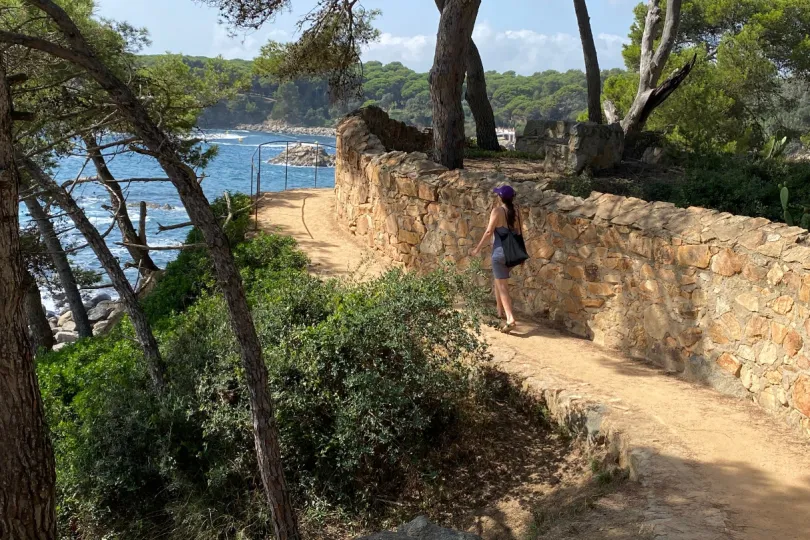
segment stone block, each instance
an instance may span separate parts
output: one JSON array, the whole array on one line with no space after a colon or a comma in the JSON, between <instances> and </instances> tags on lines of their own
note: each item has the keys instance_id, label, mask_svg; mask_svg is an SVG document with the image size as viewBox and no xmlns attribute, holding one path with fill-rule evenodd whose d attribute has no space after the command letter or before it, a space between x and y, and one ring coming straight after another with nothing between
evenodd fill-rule
<instances>
[{"instance_id":1,"label":"stone block","mask_svg":"<svg viewBox=\"0 0 810 540\"><path fill-rule=\"evenodd\" d=\"M386 232L391 235L397 235L399 230L398 222L396 215L392 213L386 217L385 224Z\"/></svg>"},{"instance_id":2,"label":"stone block","mask_svg":"<svg viewBox=\"0 0 810 540\"><path fill-rule=\"evenodd\" d=\"M794 357L802 348L803 344L803 340L799 333L794 330L790 330L784 338L783 347L787 353L789 357Z\"/></svg>"},{"instance_id":3,"label":"stone block","mask_svg":"<svg viewBox=\"0 0 810 540\"><path fill-rule=\"evenodd\" d=\"M711 325L709 333L711 340L718 344L726 344L740 339L742 332L739 322L732 312L726 312Z\"/></svg>"},{"instance_id":4,"label":"stone block","mask_svg":"<svg viewBox=\"0 0 810 540\"><path fill-rule=\"evenodd\" d=\"M742 368L742 364L732 355L728 353L724 353L718 357L716 361L717 365L724 371L736 377L740 377L740 373Z\"/></svg>"},{"instance_id":5,"label":"stone block","mask_svg":"<svg viewBox=\"0 0 810 540\"><path fill-rule=\"evenodd\" d=\"M782 351L779 347L771 342L765 342L765 343L756 360L761 364L768 365L773 365L780 359Z\"/></svg>"},{"instance_id":6,"label":"stone block","mask_svg":"<svg viewBox=\"0 0 810 540\"><path fill-rule=\"evenodd\" d=\"M786 336L788 334L789 328L781 324L774 321L770 321L771 340L775 343L780 345L783 343Z\"/></svg>"},{"instance_id":7,"label":"stone block","mask_svg":"<svg viewBox=\"0 0 810 540\"><path fill-rule=\"evenodd\" d=\"M778 411L782 407L781 400L780 400L775 387L767 387L758 397L758 403L767 410L774 411Z\"/></svg>"},{"instance_id":8,"label":"stone block","mask_svg":"<svg viewBox=\"0 0 810 540\"><path fill-rule=\"evenodd\" d=\"M742 293L735 298L735 302L747 310L753 312L759 312L759 297L751 293Z\"/></svg>"},{"instance_id":9,"label":"stone block","mask_svg":"<svg viewBox=\"0 0 810 540\"><path fill-rule=\"evenodd\" d=\"M770 327L768 318L757 315L753 315L746 325L745 334L749 342L755 343L763 339L767 339L769 336Z\"/></svg>"},{"instance_id":10,"label":"stone block","mask_svg":"<svg viewBox=\"0 0 810 540\"><path fill-rule=\"evenodd\" d=\"M744 258L740 256L730 249L724 249L712 258L711 267L712 271L720 275L729 277L741 272L744 264Z\"/></svg>"},{"instance_id":11,"label":"stone block","mask_svg":"<svg viewBox=\"0 0 810 540\"><path fill-rule=\"evenodd\" d=\"M618 125L602 125L587 123L574 123L555 121L529 120L523 134L516 137L515 149L519 151L533 153L544 158L544 168L549 171L571 174L578 174L588 168L595 171L610 169L620 163L624 148L624 134Z\"/></svg>"},{"instance_id":12,"label":"stone block","mask_svg":"<svg viewBox=\"0 0 810 540\"><path fill-rule=\"evenodd\" d=\"M526 243L526 247L530 257L550 260L554 254L556 250L551 242L551 238L548 234L530 237Z\"/></svg>"},{"instance_id":13,"label":"stone block","mask_svg":"<svg viewBox=\"0 0 810 540\"><path fill-rule=\"evenodd\" d=\"M711 260L711 253L708 246L704 245L683 245L678 247L677 254L677 263L683 266L691 266L699 268L708 268Z\"/></svg>"},{"instance_id":14,"label":"stone block","mask_svg":"<svg viewBox=\"0 0 810 540\"><path fill-rule=\"evenodd\" d=\"M662 340L671 330L672 322L664 306L658 304L650 306L644 310L643 319L643 326L648 335L657 340Z\"/></svg>"},{"instance_id":15,"label":"stone block","mask_svg":"<svg viewBox=\"0 0 810 540\"><path fill-rule=\"evenodd\" d=\"M770 305L771 309L772 309L777 313L784 315L788 313L793 309L794 301L792 297L784 295L775 299Z\"/></svg>"},{"instance_id":16,"label":"stone block","mask_svg":"<svg viewBox=\"0 0 810 540\"><path fill-rule=\"evenodd\" d=\"M415 245L419 244L420 240L421 240L418 234L408 231L401 229L398 232L397 237L399 241L407 243L411 245Z\"/></svg>"},{"instance_id":17,"label":"stone block","mask_svg":"<svg viewBox=\"0 0 810 540\"><path fill-rule=\"evenodd\" d=\"M810 417L810 376L803 374L799 376L794 384L792 394L794 407L805 416Z\"/></svg>"},{"instance_id":18,"label":"stone block","mask_svg":"<svg viewBox=\"0 0 810 540\"><path fill-rule=\"evenodd\" d=\"M781 282L783 277L784 277L785 273L779 263L774 263L770 270L768 271L767 276L767 280L769 284L773 286L777 285Z\"/></svg>"},{"instance_id":19,"label":"stone block","mask_svg":"<svg viewBox=\"0 0 810 540\"><path fill-rule=\"evenodd\" d=\"M653 248L652 239L638 233L630 233L628 240L628 247L630 251L647 258L652 258Z\"/></svg>"}]
</instances>

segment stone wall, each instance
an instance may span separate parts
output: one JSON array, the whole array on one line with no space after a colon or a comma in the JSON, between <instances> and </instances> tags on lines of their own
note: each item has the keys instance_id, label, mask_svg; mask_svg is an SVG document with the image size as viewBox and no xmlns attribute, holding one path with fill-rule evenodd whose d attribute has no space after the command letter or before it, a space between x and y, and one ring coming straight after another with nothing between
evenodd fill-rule
<instances>
[{"instance_id":1,"label":"stone wall","mask_svg":"<svg viewBox=\"0 0 810 540\"><path fill-rule=\"evenodd\" d=\"M368 130L376 135L381 143L388 149L409 152L427 152L431 150L433 142L432 134L428 132L423 132L412 126L392 119L380 108L373 105L356 110L348 116L355 117L361 120Z\"/></svg>"},{"instance_id":2,"label":"stone wall","mask_svg":"<svg viewBox=\"0 0 810 540\"><path fill-rule=\"evenodd\" d=\"M532 153L544 157L544 166L547 171L567 174L578 174L587 169L595 171L612 169L620 163L624 150L624 134L619 124L605 125L590 123L576 123L560 121L545 121L529 120L522 135L517 136L515 147L517 151Z\"/></svg>"},{"instance_id":3,"label":"stone wall","mask_svg":"<svg viewBox=\"0 0 810 540\"><path fill-rule=\"evenodd\" d=\"M810 248L805 229L699 208L679 209L670 204L596 193L585 199L542 190L532 182L513 183L517 191L531 260L513 273L512 289L518 308L528 314L548 318L599 344L653 361L670 370L730 394L749 396L766 409L810 433ZM428 270L447 260L469 265L469 253L484 231L493 202L491 189L505 178L466 171L449 171L427 159L425 154L388 151L358 115L344 120L338 128L336 183L336 210L339 223L391 260L408 268Z\"/></svg>"}]
</instances>

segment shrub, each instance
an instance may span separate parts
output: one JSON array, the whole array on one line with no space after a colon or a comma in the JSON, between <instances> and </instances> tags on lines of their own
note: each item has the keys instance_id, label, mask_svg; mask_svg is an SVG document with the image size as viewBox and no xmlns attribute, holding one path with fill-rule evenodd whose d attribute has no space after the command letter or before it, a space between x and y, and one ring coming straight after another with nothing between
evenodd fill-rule
<instances>
[{"instance_id":1,"label":"shrub","mask_svg":"<svg viewBox=\"0 0 810 540\"><path fill-rule=\"evenodd\" d=\"M182 250L176 259L168 264L155 289L143 302L145 312L153 323L159 326L162 320L174 313L180 313L191 305L203 292L212 290L216 284L212 262L205 248ZM237 259L241 250L245 252L241 260L236 263L245 269L259 268L265 265L292 265L303 266L305 262L294 263L291 258L303 259L303 255L294 248L294 240L273 235L259 235L259 242L250 242L248 247L244 248L246 236L250 223L251 199L247 196L242 194L230 195L232 218L224 229ZM214 215L223 218L228 215L227 200L223 197L215 200L211 205ZM200 232L195 228L188 233L186 244L196 244L204 241Z\"/></svg>"},{"instance_id":2,"label":"shrub","mask_svg":"<svg viewBox=\"0 0 810 540\"><path fill-rule=\"evenodd\" d=\"M649 201L661 201L670 202L680 207L696 206L753 217L762 217L781 223L784 214L780 199L780 184L789 187L792 214L802 216L804 208L810 207L810 163L793 163L778 159L763 159L758 157L721 154L701 155L693 154L683 156L683 173L656 169L643 171L641 176L636 171L623 177L582 177L560 179L554 182L554 188L562 192L586 198L593 191L597 191L636 197Z\"/></svg>"},{"instance_id":3,"label":"shrub","mask_svg":"<svg viewBox=\"0 0 810 540\"><path fill-rule=\"evenodd\" d=\"M261 235L236 247L235 256L245 276L273 392L286 473L299 507L324 503L353 511L372 508L380 499L396 498L406 487L431 475L431 453L452 437L470 406L480 399L476 366L486 358L486 349L476 336L476 311L454 309L460 293L474 299L480 291L466 288L469 279L444 270L422 277L393 272L365 285L319 280L303 271L306 261L290 239ZM47 356L39 367L57 457L61 530L76 537L265 538L272 534L256 468L248 400L237 345L229 327L226 307L214 288L192 281L186 290L196 290L196 301L182 313L166 315L158 335L169 372L170 389L157 399L153 394L130 328L123 326L106 338L87 340Z\"/></svg>"}]
</instances>

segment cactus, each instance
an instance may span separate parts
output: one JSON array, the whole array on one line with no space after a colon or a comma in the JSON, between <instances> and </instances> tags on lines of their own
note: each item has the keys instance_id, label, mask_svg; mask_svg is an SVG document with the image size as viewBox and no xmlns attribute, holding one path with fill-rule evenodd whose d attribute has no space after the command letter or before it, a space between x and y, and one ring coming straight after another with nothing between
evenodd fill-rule
<instances>
[{"instance_id":1,"label":"cactus","mask_svg":"<svg viewBox=\"0 0 810 540\"><path fill-rule=\"evenodd\" d=\"M786 224L790 226L796 225L792 215L789 209L789 190L787 186L779 183L780 195L780 200L783 210L783 217ZM807 207L802 208L803 214L799 221L799 226L805 229L810 229L810 214Z\"/></svg>"},{"instance_id":2,"label":"cactus","mask_svg":"<svg viewBox=\"0 0 810 540\"><path fill-rule=\"evenodd\" d=\"M788 186L780 185L780 199L783 210L783 217L785 221L788 225L793 226L793 219L791 214L788 208L789 198L789 191L787 187Z\"/></svg>"},{"instance_id":3,"label":"cactus","mask_svg":"<svg viewBox=\"0 0 810 540\"><path fill-rule=\"evenodd\" d=\"M784 137L781 139L776 139L776 137L771 137L764 149L764 156L768 159L773 159L782 156L787 148L788 138Z\"/></svg>"}]
</instances>

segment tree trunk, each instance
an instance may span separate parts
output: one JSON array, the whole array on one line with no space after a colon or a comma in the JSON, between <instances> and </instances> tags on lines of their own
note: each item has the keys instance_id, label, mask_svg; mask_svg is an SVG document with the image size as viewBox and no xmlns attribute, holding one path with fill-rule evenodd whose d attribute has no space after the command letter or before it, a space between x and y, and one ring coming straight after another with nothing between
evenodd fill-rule
<instances>
[{"instance_id":1,"label":"tree trunk","mask_svg":"<svg viewBox=\"0 0 810 540\"><path fill-rule=\"evenodd\" d=\"M627 114L621 123L626 136L642 131L645 123L654 108L661 103L663 99L651 107L650 100L657 88L658 82L674 46L679 28L682 0L667 0L667 11L663 31L656 49L655 44L658 28L661 22L660 0L649 0L649 4L641 44L640 66L639 71L640 78L637 94ZM670 95L691 69L691 66L679 80L677 84L671 85L664 98Z\"/></svg>"},{"instance_id":2,"label":"tree trunk","mask_svg":"<svg viewBox=\"0 0 810 540\"><path fill-rule=\"evenodd\" d=\"M485 75L479 51L472 38L468 44L467 63L466 89L465 98L475 119L477 146L482 149L493 151L500 151L500 145L497 137L496 126L493 110L487 93Z\"/></svg>"},{"instance_id":3,"label":"tree trunk","mask_svg":"<svg viewBox=\"0 0 810 540\"><path fill-rule=\"evenodd\" d=\"M604 110L606 122L609 124L613 124L621 121L615 104L610 100L606 99L604 103Z\"/></svg>"},{"instance_id":4,"label":"tree trunk","mask_svg":"<svg viewBox=\"0 0 810 540\"><path fill-rule=\"evenodd\" d=\"M498 140L494 115L487 91L485 73L480 55L477 47L471 38L466 58L466 89L465 98L469 106L476 125L476 141L479 148L486 150L499 151L500 145ZM440 13L444 10L445 0L434 0Z\"/></svg>"},{"instance_id":5,"label":"tree trunk","mask_svg":"<svg viewBox=\"0 0 810 540\"><path fill-rule=\"evenodd\" d=\"M27 317L29 330L29 335L34 352L37 353L42 349L48 351L52 350L55 343L53 333L42 305L42 301L38 285L31 273L26 271L24 285L26 290L25 297L25 309Z\"/></svg>"},{"instance_id":6,"label":"tree trunk","mask_svg":"<svg viewBox=\"0 0 810 540\"><path fill-rule=\"evenodd\" d=\"M140 239L130 218L122 188L110 171L96 141L95 134L86 134L83 138L84 143L97 171L99 180L109 193L112 207L115 211L115 218L121 233L124 243L128 244L145 245L145 241ZM125 246L133 260L144 277L159 269L152 259L147 250L127 245Z\"/></svg>"},{"instance_id":7,"label":"tree trunk","mask_svg":"<svg viewBox=\"0 0 810 540\"><path fill-rule=\"evenodd\" d=\"M27 158L21 161L37 186L49 193L57 204L70 216L76 227L90 246L107 274L119 297L134 327L137 339L143 351L149 372L156 390L160 393L165 386L165 366L150 325L131 286L119 264L99 232L88 219L73 198L35 163L31 159Z\"/></svg>"},{"instance_id":8,"label":"tree trunk","mask_svg":"<svg viewBox=\"0 0 810 540\"><path fill-rule=\"evenodd\" d=\"M113 74L99 59L88 44L78 28L63 9L50 0L25 0L30 4L45 12L59 26L70 49L50 44L28 42L19 44L35 47L69 61L82 68L106 91L148 151L157 159L176 189L194 225L203 235L213 260L219 286L223 292L230 314L231 324L239 345L249 393L256 451L260 474L271 509L276 538L280 540L301 540L297 521L283 473L277 430L268 382L267 368L263 361L261 348L241 281L227 238L217 221L197 179L197 174L180 159L175 142L151 119L148 112L127 85ZM460 85L458 95L460 105Z\"/></svg>"},{"instance_id":9,"label":"tree trunk","mask_svg":"<svg viewBox=\"0 0 810 540\"><path fill-rule=\"evenodd\" d=\"M589 121L600 124L602 123L601 99L601 75L598 61L598 57L593 37L587 6L585 0L574 0L574 4L582 43L586 70L586 75L588 90L588 111Z\"/></svg>"},{"instance_id":10,"label":"tree trunk","mask_svg":"<svg viewBox=\"0 0 810 540\"><path fill-rule=\"evenodd\" d=\"M23 201L36 224L54 265L62 288L65 294L68 305L72 313L78 335L82 337L92 337L92 326L88 318L76 280L67 256L61 243L47 214L34 194L24 196Z\"/></svg>"},{"instance_id":11,"label":"tree trunk","mask_svg":"<svg viewBox=\"0 0 810 540\"><path fill-rule=\"evenodd\" d=\"M6 78L4 58L0 52L0 539L53 540L56 536L55 513L55 467L52 449L47 435L42 401L33 360L31 345L28 339L24 309L24 267L20 249L18 211L19 174L14 159L11 113L11 97Z\"/></svg>"},{"instance_id":12,"label":"tree trunk","mask_svg":"<svg viewBox=\"0 0 810 540\"><path fill-rule=\"evenodd\" d=\"M480 4L480 0L446 0L440 19L434 61L430 74L430 84L433 112L434 160L450 169L462 168L465 142L464 135L464 115L462 105L462 93L465 70L465 65L472 33Z\"/></svg>"},{"instance_id":13,"label":"tree trunk","mask_svg":"<svg viewBox=\"0 0 810 540\"><path fill-rule=\"evenodd\" d=\"M686 79L693 68L697 60L696 54L693 58L677 71L663 83L648 93L645 100L640 104L641 108L637 115L636 128L628 132L631 135L637 133L646 123L649 117L655 109L661 105L680 85Z\"/></svg>"}]
</instances>

